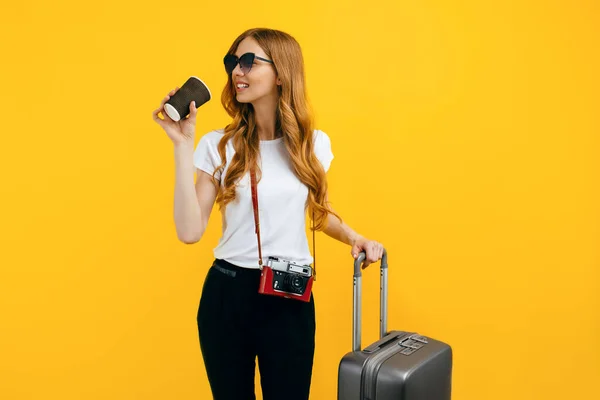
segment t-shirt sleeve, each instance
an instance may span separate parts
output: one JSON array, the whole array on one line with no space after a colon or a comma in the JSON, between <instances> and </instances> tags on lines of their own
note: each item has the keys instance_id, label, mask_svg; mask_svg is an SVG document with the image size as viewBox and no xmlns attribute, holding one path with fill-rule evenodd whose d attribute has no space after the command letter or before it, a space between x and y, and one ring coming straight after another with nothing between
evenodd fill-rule
<instances>
[{"instance_id":1,"label":"t-shirt sleeve","mask_svg":"<svg viewBox=\"0 0 600 400\"><path fill-rule=\"evenodd\" d=\"M334 157L331 148L331 142L329 136L324 132L318 129L315 134L314 144L315 154L323 166L326 173L329 168Z\"/></svg>"},{"instance_id":2,"label":"t-shirt sleeve","mask_svg":"<svg viewBox=\"0 0 600 400\"><path fill-rule=\"evenodd\" d=\"M211 175L211 177L213 173L221 163L221 159L217 147L220 139L211 132L201 137L201 138L194 152L193 158L194 166L199 169ZM216 180L220 180L220 170L215 175Z\"/></svg>"}]
</instances>

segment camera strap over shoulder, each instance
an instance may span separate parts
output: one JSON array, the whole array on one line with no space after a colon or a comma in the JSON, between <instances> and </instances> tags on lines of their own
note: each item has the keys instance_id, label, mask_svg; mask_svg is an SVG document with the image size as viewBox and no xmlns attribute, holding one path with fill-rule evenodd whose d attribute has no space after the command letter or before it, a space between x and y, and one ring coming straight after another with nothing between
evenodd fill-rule
<instances>
[{"instance_id":1,"label":"camera strap over shoulder","mask_svg":"<svg viewBox=\"0 0 600 400\"><path fill-rule=\"evenodd\" d=\"M255 225L255 232L257 236L258 247L259 261L259 267L261 270L263 266L262 251L261 246L260 231L260 227L258 207L258 201L257 188L256 175L254 166L250 166L250 172L251 188ZM316 282L316 261L315 232L313 228L313 254L314 259L313 268L313 273L314 279ZM314 228L314 210L313 212L313 226Z\"/></svg>"}]
</instances>

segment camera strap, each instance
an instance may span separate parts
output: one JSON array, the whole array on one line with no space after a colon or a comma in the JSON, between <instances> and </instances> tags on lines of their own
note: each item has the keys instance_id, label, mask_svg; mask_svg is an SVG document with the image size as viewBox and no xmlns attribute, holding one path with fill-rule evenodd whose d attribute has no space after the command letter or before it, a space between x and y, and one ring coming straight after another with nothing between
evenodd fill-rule
<instances>
[{"instance_id":1,"label":"camera strap","mask_svg":"<svg viewBox=\"0 0 600 400\"><path fill-rule=\"evenodd\" d=\"M262 271L263 263L261 246L260 231L260 227L258 207L258 203L257 186L255 168L252 166L250 170L251 189L255 224L255 232L257 236L258 247L259 261L259 266ZM314 259L313 268L313 273L314 279L316 282L316 257L315 236L315 232L313 228L313 255ZM314 225L314 209L313 211L313 227Z\"/></svg>"},{"instance_id":2,"label":"camera strap","mask_svg":"<svg viewBox=\"0 0 600 400\"><path fill-rule=\"evenodd\" d=\"M255 228L255 232L257 236L258 247L259 259L259 266L261 270L263 265L262 256L261 246L259 217L258 208L258 202L257 189L256 176L254 167L251 167L250 171L251 179L251 185L252 199L254 212Z\"/></svg>"}]
</instances>

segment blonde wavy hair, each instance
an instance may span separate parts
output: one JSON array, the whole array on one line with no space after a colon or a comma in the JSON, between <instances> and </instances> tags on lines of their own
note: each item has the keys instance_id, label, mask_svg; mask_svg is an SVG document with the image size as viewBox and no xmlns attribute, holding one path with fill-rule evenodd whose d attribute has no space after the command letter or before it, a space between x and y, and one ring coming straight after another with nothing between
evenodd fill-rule
<instances>
[{"instance_id":1,"label":"blonde wavy hair","mask_svg":"<svg viewBox=\"0 0 600 400\"><path fill-rule=\"evenodd\" d=\"M282 132L285 146L290 156L294 172L300 181L308 187L307 206L313 222L312 230L322 230L326 228L328 214L332 214L342 220L330 207L326 200L327 182L325 171L314 153L313 126L313 117L307 99L306 93L303 57L299 43L289 34L276 30L260 28L246 30L233 42L227 54L234 54L241 41L251 36L259 45L273 64L275 71L282 84L278 86L279 98L276 114L276 132ZM236 198L235 185L245 173L249 171L251 165L255 165L258 181L261 175L258 163L260 141L256 127L252 104L238 102L230 73L221 97L221 103L233 120L225 129L225 133L218 146L218 150L222 163L215 171L213 178L218 171L223 171L226 163L226 145L231 139L235 152L223 183L219 188L216 200L221 209Z\"/></svg>"}]
</instances>

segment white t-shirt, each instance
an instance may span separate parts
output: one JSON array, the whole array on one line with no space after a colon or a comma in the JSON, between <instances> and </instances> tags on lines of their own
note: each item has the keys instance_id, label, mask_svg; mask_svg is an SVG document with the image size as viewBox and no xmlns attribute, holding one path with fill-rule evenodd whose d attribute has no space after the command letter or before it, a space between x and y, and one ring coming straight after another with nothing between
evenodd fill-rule
<instances>
[{"instance_id":1,"label":"white t-shirt","mask_svg":"<svg viewBox=\"0 0 600 400\"><path fill-rule=\"evenodd\" d=\"M260 156L262 177L257 186L263 263L269 256L280 257L306 265L313 262L307 240L305 223L308 189L294 174L292 164L282 138L260 142ZM217 246L213 251L215 258L223 259L237 266L248 268L258 268L258 248L254 217L249 173L245 173L236 188L236 198L222 210L222 235ZM217 148L220 139L224 136L224 129L212 131L202 136L194 152L194 167L211 174L222 163ZM314 149L316 157L327 171L333 158L330 140L327 134L319 130L314 130ZM230 140L226 147L226 164L223 173L226 174L235 151ZM214 176L222 182L221 175L218 173Z\"/></svg>"}]
</instances>

